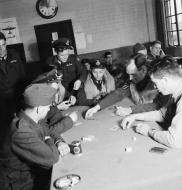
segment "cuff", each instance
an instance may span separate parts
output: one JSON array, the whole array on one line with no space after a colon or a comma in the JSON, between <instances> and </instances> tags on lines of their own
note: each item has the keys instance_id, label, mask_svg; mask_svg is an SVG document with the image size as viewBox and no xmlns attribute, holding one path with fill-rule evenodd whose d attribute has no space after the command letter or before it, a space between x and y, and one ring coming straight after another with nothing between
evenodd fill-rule
<instances>
[{"instance_id":1,"label":"cuff","mask_svg":"<svg viewBox=\"0 0 182 190\"><path fill-rule=\"evenodd\" d=\"M152 129L148 131L148 136L153 138L156 131L156 129Z\"/></svg>"},{"instance_id":2,"label":"cuff","mask_svg":"<svg viewBox=\"0 0 182 190\"><path fill-rule=\"evenodd\" d=\"M60 138L56 140L54 144L57 146L59 142L64 142L65 144L65 140L60 136Z\"/></svg>"}]
</instances>

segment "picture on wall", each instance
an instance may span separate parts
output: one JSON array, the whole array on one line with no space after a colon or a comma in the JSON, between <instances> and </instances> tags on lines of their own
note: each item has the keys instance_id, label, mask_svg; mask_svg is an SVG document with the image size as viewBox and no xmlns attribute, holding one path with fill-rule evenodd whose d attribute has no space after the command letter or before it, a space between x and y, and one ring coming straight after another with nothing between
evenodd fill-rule
<instances>
[{"instance_id":1,"label":"picture on wall","mask_svg":"<svg viewBox=\"0 0 182 190\"><path fill-rule=\"evenodd\" d=\"M7 41L7 45L12 44L20 43L21 42L18 28L17 22L15 17L12 18L0 19L0 31L4 33L6 37Z\"/></svg>"}]
</instances>

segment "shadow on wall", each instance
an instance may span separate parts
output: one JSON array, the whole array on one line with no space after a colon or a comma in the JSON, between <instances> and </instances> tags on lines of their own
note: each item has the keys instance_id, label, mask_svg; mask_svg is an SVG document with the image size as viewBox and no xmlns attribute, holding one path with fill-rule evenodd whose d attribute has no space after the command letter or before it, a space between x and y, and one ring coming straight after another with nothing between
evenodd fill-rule
<instances>
[{"instance_id":1,"label":"shadow on wall","mask_svg":"<svg viewBox=\"0 0 182 190\"><path fill-rule=\"evenodd\" d=\"M30 58L30 60L35 60L35 58L36 56L38 60L40 60L39 56L37 43L31 43L30 45L29 43L28 50Z\"/></svg>"},{"instance_id":2,"label":"shadow on wall","mask_svg":"<svg viewBox=\"0 0 182 190\"><path fill-rule=\"evenodd\" d=\"M28 81L32 82L30 81L32 81L39 75L43 72L42 69L42 63L39 61L31 61L33 62L28 62L25 67L26 72ZM37 55L38 58L40 56L38 55L37 54L37 44L35 43L33 43L29 45L28 49L30 56L31 60L34 60L34 56Z\"/></svg>"}]
</instances>

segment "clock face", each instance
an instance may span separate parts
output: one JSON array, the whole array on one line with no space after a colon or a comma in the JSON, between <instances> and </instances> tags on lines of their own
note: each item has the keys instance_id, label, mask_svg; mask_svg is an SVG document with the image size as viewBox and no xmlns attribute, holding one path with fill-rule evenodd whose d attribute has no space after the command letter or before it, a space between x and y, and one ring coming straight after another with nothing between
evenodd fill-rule
<instances>
[{"instance_id":1,"label":"clock face","mask_svg":"<svg viewBox=\"0 0 182 190\"><path fill-rule=\"evenodd\" d=\"M55 4L51 4L53 5L46 3L48 4L45 4L45 0L38 0L36 4L36 9L38 13L41 17L49 19L52 18L57 14L58 8L57 4L53 3Z\"/></svg>"}]
</instances>

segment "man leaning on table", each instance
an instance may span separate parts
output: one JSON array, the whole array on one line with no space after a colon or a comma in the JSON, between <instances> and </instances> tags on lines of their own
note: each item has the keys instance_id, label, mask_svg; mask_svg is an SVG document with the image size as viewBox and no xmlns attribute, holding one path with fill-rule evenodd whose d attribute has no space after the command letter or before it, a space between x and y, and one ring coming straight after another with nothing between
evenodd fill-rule
<instances>
[{"instance_id":1,"label":"man leaning on table","mask_svg":"<svg viewBox=\"0 0 182 190\"><path fill-rule=\"evenodd\" d=\"M160 94L158 94L158 92L154 87L148 74L148 69L146 56L141 54L138 54L132 57L131 57L126 67L127 74L128 74L130 78L130 82L112 92L108 95L95 106L89 109L86 113L85 118L88 119L101 109L103 109L121 100L126 97L131 97L131 98L135 104L134 106L123 108L125 107L119 107L117 111L116 111L118 115L128 115L132 113L137 113L159 109L160 107L166 103L166 98Z\"/></svg>"},{"instance_id":2,"label":"man leaning on table","mask_svg":"<svg viewBox=\"0 0 182 190\"><path fill-rule=\"evenodd\" d=\"M144 122L136 123L136 132L148 136L152 138L158 142L172 148L182 148L182 90L182 85L181 87L182 79L182 70L173 58L169 56L165 56L164 58L157 60L152 70L150 75L151 79L154 83L160 92L164 95L171 95L171 98L167 107L164 107L157 111L148 112L144 113L130 115L123 119L121 125L124 129L128 128L133 125L134 121L140 120L147 121L162 122L162 128L160 124L157 128L151 126Z\"/></svg>"},{"instance_id":3,"label":"man leaning on table","mask_svg":"<svg viewBox=\"0 0 182 190\"><path fill-rule=\"evenodd\" d=\"M69 147L60 136L61 131L61 126L54 126L42 125L39 123L46 115L50 109L55 99L56 89L51 87L46 84L33 84L27 87L24 93L24 99L25 107L20 112L14 119L10 127L7 126L7 130L5 141L2 143L1 141L0 158L0 189L7 190L45 190L49 189L49 183L51 172L52 165L57 162L59 158L59 154L62 156L66 155L70 151ZM76 118L75 115L70 115L61 120L62 125L73 125L73 122L77 120L77 116Z\"/></svg>"}]
</instances>

